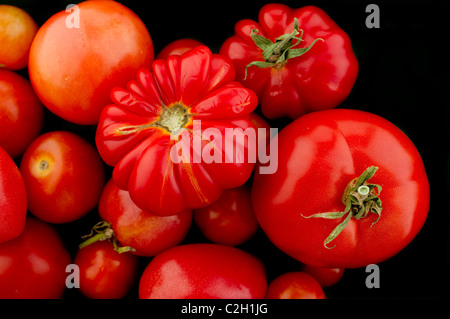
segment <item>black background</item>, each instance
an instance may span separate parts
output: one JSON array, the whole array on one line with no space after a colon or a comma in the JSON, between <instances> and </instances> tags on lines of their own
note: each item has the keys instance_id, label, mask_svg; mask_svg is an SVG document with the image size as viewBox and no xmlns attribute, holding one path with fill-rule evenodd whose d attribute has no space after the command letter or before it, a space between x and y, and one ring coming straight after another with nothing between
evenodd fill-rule
<instances>
[{"instance_id":1,"label":"black background","mask_svg":"<svg viewBox=\"0 0 450 319\"><path fill-rule=\"evenodd\" d=\"M364 285L367 274L364 269L347 270L339 284L325 289L328 299L338 300L385 299L438 299L448 296L449 251L449 143L450 75L448 47L449 43L448 23L450 8L448 1L284 1L278 1L294 8L306 5L315 5L326 11L336 23L350 35L360 68L356 83L350 95L339 107L363 110L377 114L394 123L408 135L421 153L431 185L431 204L428 218L422 230L409 246L391 259L379 264L381 288L369 289ZM147 26L152 37L156 55L164 46L177 39L184 38L194 38L209 46L213 52L218 52L222 43L233 34L234 25L239 19L249 18L257 20L258 11L267 1L127 1L120 2L136 12ZM254 254L265 263L269 281L281 273L299 270L300 264L275 248L260 230L251 240L239 247ZM91 226L99 220L98 213L94 211L74 223L53 226L59 231L71 253L75 254L81 235L89 233ZM75 1L5 1L0 3L12 4L25 9L40 26L52 15ZM95 126L80 126L61 120L47 111L44 131L57 130L68 130L78 133L94 144ZM380 9L380 29L370 29L366 27L366 5L376 3ZM194 225L184 243L205 241ZM83 299L78 290L67 290L64 298L69 299ZM281 129L290 121L283 119L271 122L272 126ZM137 284L126 300L137 299ZM141 272L151 259L141 258ZM27 70L21 70L20 74L27 76ZM112 168L104 167L109 174ZM172 308L178 314L179 308Z\"/></svg>"}]
</instances>

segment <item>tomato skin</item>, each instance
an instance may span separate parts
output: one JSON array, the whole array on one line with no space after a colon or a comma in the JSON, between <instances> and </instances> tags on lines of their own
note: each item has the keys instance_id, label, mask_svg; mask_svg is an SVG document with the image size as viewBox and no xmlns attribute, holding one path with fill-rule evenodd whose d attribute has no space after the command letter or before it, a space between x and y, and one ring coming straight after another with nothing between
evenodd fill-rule
<instances>
[{"instance_id":1,"label":"tomato skin","mask_svg":"<svg viewBox=\"0 0 450 319\"><path fill-rule=\"evenodd\" d=\"M33 18L25 11L18 7L10 5L0 5L0 66L12 70L19 70L27 67L30 48L33 39L38 29L37 25Z\"/></svg>"},{"instance_id":2,"label":"tomato skin","mask_svg":"<svg viewBox=\"0 0 450 319\"><path fill-rule=\"evenodd\" d=\"M110 102L110 92L113 87L124 85L134 77L137 68L150 66L154 57L152 40L144 24L137 15L126 7L114 1L85 1L77 5L80 21L79 28L66 26L67 21L72 19L70 15L76 13L63 11L55 14L43 24L37 33L30 50L29 73L31 82L37 94L46 107L58 116L73 123L86 125L97 124L102 108Z\"/></svg>"},{"instance_id":3,"label":"tomato skin","mask_svg":"<svg viewBox=\"0 0 450 319\"><path fill-rule=\"evenodd\" d=\"M81 218L96 206L102 191L105 180L105 174L103 164L94 147L81 137L73 133L65 131L55 131L43 134L33 141L24 153L20 166L27 190L29 211L38 218L51 223L67 223Z\"/></svg>"},{"instance_id":4,"label":"tomato skin","mask_svg":"<svg viewBox=\"0 0 450 319\"><path fill-rule=\"evenodd\" d=\"M2 98L0 102L0 146L9 153L12 158L16 158L22 155L28 145L38 136L42 129L44 118L44 107L37 97L30 83L20 75L10 71L0 69L0 95Z\"/></svg>"},{"instance_id":5,"label":"tomato skin","mask_svg":"<svg viewBox=\"0 0 450 319\"><path fill-rule=\"evenodd\" d=\"M26 190L23 178L18 168L15 163L5 150L0 147L0 243L13 239L20 235L24 230L27 211L27 197Z\"/></svg>"},{"instance_id":6,"label":"tomato skin","mask_svg":"<svg viewBox=\"0 0 450 319\"><path fill-rule=\"evenodd\" d=\"M206 206L216 200L224 189L236 187L244 184L251 175L255 162L247 160L256 143L256 138L248 137L244 128L254 128L250 115L257 105L257 99L254 93L234 80L234 70L228 59L213 53L205 46L199 46L179 56L173 55L166 60L157 60L153 63L152 70L140 69L137 74L137 81L131 81L125 89L118 88L112 91L111 97L115 104L109 105L103 109L97 130L96 139L97 148L104 161L110 166L114 166L113 177L115 183L122 189L128 190L133 201L145 211L160 216L167 216L177 214L183 211ZM174 109L184 113L184 124L177 130L171 131L159 124L165 113ZM211 154L211 145L216 146L215 151L219 156L220 160L205 161L203 156L208 150ZM226 138L225 131L231 129L237 140L242 138L247 142L238 146L232 138ZM207 129L214 133L210 136L203 135ZM233 149L233 157L224 151ZM194 158L194 154L199 154L199 160ZM182 158L174 160L174 154ZM244 159L241 163L236 158ZM213 144L209 142L217 138Z\"/></svg>"},{"instance_id":7,"label":"tomato skin","mask_svg":"<svg viewBox=\"0 0 450 319\"><path fill-rule=\"evenodd\" d=\"M154 256L164 250L180 243L186 236L190 228L192 221L192 212L188 211L172 216L162 217L153 215L144 211L134 204L127 191L119 189L111 179L107 183L100 198L99 205L99 213L101 218L111 224L115 236L122 246L128 246L136 249L132 253L139 256Z\"/></svg>"},{"instance_id":8,"label":"tomato skin","mask_svg":"<svg viewBox=\"0 0 450 319\"><path fill-rule=\"evenodd\" d=\"M254 214L251 202L250 190L247 186L224 190L220 198L210 205L206 207L194 210L194 219L204 236L213 242L219 244L235 246L243 243L253 236L258 228L258 223Z\"/></svg>"},{"instance_id":9,"label":"tomato skin","mask_svg":"<svg viewBox=\"0 0 450 319\"><path fill-rule=\"evenodd\" d=\"M391 123L376 115L362 111L339 109L311 113L300 118L290 124L279 133L278 139L279 155L277 172L270 175L262 175L256 172L252 192L252 200L256 216L262 228L275 245L292 257L306 264L323 267L336 268L356 268L383 261L393 256L405 247L417 234L425 222L428 213L430 193L428 180L422 160L419 153L409 138L399 129ZM382 186L380 197L383 209L379 220L371 226L376 219L375 213L358 220L352 218L347 226L333 241L328 248L324 246L324 241L343 219L307 218L303 217L319 213L344 211L345 207L341 200L345 189L351 180L359 176L372 165L380 168L369 182Z\"/></svg>"},{"instance_id":10,"label":"tomato skin","mask_svg":"<svg viewBox=\"0 0 450 319\"><path fill-rule=\"evenodd\" d=\"M98 241L78 250L73 262L80 268L80 290L83 295L92 299L118 299L122 298L129 292L137 277L137 273L138 261L137 257L129 253L118 253L109 241Z\"/></svg>"},{"instance_id":11,"label":"tomato skin","mask_svg":"<svg viewBox=\"0 0 450 319\"><path fill-rule=\"evenodd\" d=\"M4 243L0 243L0 260L2 260L2 267L0 267L0 298L5 299L57 299L62 297L66 287L65 282L67 274L65 269L71 262L71 258L69 253L66 249L58 233L49 225L39 220L29 217L26 221L25 229L19 237Z\"/></svg>"},{"instance_id":12,"label":"tomato skin","mask_svg":"<svg viewBox=\"0 0 450 319\"><path fill-rule=\"evenodd\" d=\"M358 69L358 62L352 49L351 41L346 33L323 11L319 7L310 6L294 9L282 4L272 4L264 5L260 10L258 22L248 19L241 20L235 24L235 34L224 42L219 53L231 58L236 69L237 80L257 94L263 114L270 119L285 117L295 119L304 114L314 111L328 109L336 107L349 95L356 80ZM288 60L284 66L261 68L254 66L248 67L246 79L245 72L248 64L254 61L264 61L262 51L254 42L250 35L253 28L259 30L258 34L274 42L278 37L292 32L294 28L294 17L299 20L299 28L304 31L303 37L304 43L293 48L307 47L312 44L315 39L320 38L325 41L319 41L305 54Z\"/></svg>"},{"instance_id":13,"label":"tomato skin","mask_svg":"<svg viewBox=\"0 0 450 319\"><path fill-rule=\"evenodd\" d=\"M305 265L304 265L301 270L309 274L315 278L319 283L323 287L328 287L334 285L341 280L345 270L344 268L330 268L318 267L309 265Z\"/></svg>"},{"instance_id":14,"label":"tomato skin","mask_svg":"<svg viewBox=\"0 0 450 319\"><path fill-rule=\"evenodd\" d=\"M276 278L268 285L266 297L268 299L325 299L325 294L320 284L310 275L304 272L291 272L280 275Z\"/></svg>"},{"instance_id":15,"label":"tomato skin","mask_svg":"<svg viewBox=\"0 0 450 319\"><path fill-rule=\"evenodd\" d=\"M178 39L170 43L161 50L157 56L157 59L166 59L171 55L181 55L186 52L198 46L200 46L204 44L199 41L194 39L186 38L184 39Z\"/></svg>"},{"instance_id":16,"label":"tomato skin","mask_svg":"<svg viewBox=\"0 0 450 319\"><path fill-rule=\"evenodd\" d=\"M142 274L139 287L139 298L144 299L259 299L264 298L267 286L264 266L258 259L243 251L233 247L214 244L187 244L171 248L154 257Z\"/></svg>"}]
</instances>

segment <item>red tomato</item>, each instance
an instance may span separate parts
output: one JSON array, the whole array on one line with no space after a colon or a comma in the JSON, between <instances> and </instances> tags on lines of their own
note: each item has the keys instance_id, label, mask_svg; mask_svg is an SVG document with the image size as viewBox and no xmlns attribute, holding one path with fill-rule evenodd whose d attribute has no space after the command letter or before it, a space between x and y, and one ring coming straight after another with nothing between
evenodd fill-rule
<instances>
[{"instance_id":1,"label":"red tomato","mask_svg":"<svg viewBox=\"0 0 450 319\"><path fill-rule=\"evenodd\" d=\"M251 298L260 299L265 296L267 285L264 266L258 259L243 251L233 247L214 244L190 244L173 247L154 257L142 274L139 287L139 295L141 299L247 299Z\"/></svg>"},{"instance_id":2,"label":"red tomato","mask_svg":"<svg viewBox=\"0 0 450 319\"><path fill-rule=\"evenodd\" d=\"M24 230L27 211L27 196L24 182L19 170L12 158L0 147L0 243L10 240L20 235Z\"/></svg>"},{"instance_id":3,"label":"red tomato","mask_svg":"<svg viewBox=\"0 0 450 319\"><path fill-rule=\"evenodd\" d=\"M429 206L429 184L423 163L419 153L411 141L400 129L381 117L362 111L339 109L311 113L298 119L283 129L278 135L278 170L273 174L261 175L257 169L253 185L252 196L255 213L262 228L275 245L291 256L304 263L316 266L334 268L356 268L383 261L393 256L405 247L417 234L426 220Z\"/></svg>"},{"instance_id":4,"label":"red tomato","mask_svg":"<svg viewBox=\"0 0 450 319\"><path fill-rule=\"evenodd\" d=\"M41 26L32 44L30 52L29 69L30 79L40 99L48 109L63 119L79 124L97 124L102 108L110 102L110 91L115 86L123 86L134 77L137 68L150 66L154 56L152 40L144 24L135 13L124 6L114 1L85 1L68 10L57 13Z\"/></svg>"},{"instance_id":5,"label":"red tomato","mask_svg":"<svg viewBox=\"0 0 450 319\"><path fill-rule=\"evenodd\" d=\"M33 218L27 218L26 222L25 229L21 235L13 240L0 244L0 298L5 299L56 299L62 297L66 287L65 282L67 275L66 268L71 262L71 258L62 241L58 233L49 225L43 222Z\"/></svg>"},{"instance_id":6,"label":"red tomato","mask_svg":"<svg viewBox=\"0 0 450 319\"><path fill-rule=\"evenodd\" d=\"M157 59L166 59L171 55L181 55L186 52L198 46L204 45L199 41L192 39L187 38L185 39L179 39L174 41L170 43L160 51L161 52L157 55Z\"/></svg>"},{"instance_id":7,"label":"red tomato","mask_svg":"<svg viewBox=\"0 0 450 319\"><path fill-rule=\"evenodd\" d=\"M162 251L178 244L185 238L192 222L192 212L188 211L172 216L162 217L153 215L142 210L134 204L130 197L128 192L120 189L110 180L106 185L101 196L98 207L101 218L109 223L113 230L115 236L121 245L134 248L133 254L141 256L153 256Z\"/></svg>"},{"instance_id":8,"label":"red tomato","mask_svg":"<svg viewBox=\"0 0 450 319\"><path fill-rule=\"evenodd\" d=\"M195 210L194 215L195 222L205 237L215 243L227 245L238 245L243 243L253 236L258 228L258 223L254 214L251 202L250 189L246 186L224 190L220 198L209 206Z\"/></svg>"},{"instance_id":9,"label":"red tomato","mask_svg":"<svg viewBox=\"0 0 450 319\"><path fill-rule=\"evenodd\" d=\"M260 102L263 114L268 118L272 119L287 116L294 119L308 112L332 108L338 106L349 94L355 82L358 71L358 63L352 49L351 41L346 33L322 10L312 5L297 9L292 9L282 4L267 4L260 10L258 23L248 18L235 23L235 35L225 41L221 48L219 53L231 58L236 69L237 79L246 87L255 91ZM294 22L298 18L298 25Z\"/></svg>"},{"instance_id":10,"label":"red tomato","mask_svg":"<svg viewBox=\"0 0 450 319\"><path fill-rule=\"evenodd\" d=\"M25 11L15 6L9 5L0 5L0 68L4 67L11 70L19 70L27 67L30 47L33 40L38 29L37 25L33 18Z\"/></svg>"},{"instance_id":11,"label":"red tomato","mask_svg":"<svg viewBox=\"0 0 450 319\"><path fill-rule=\"evenodd\" d=\"M0 70L0 145L9 153L12 158L16 158L23 154L26 148L40 133L43 125L44 117L44 109L30 84L26 79L11 71L4 70Z\"/></svg>"},{"instance_id":12,"label":"red tomato","mask_svg":"<svg viewBox=\"0 0 450 319\"><path fill-rule=\"evenodd\" d=\"M343 268L331 268L319 267L308 265L304 265L301 270L307 273L314 277L319 283L323 287L328 287L333 285L340 281L344 273L345 269Z\"/></svg>"},{"instance_id":13,"label":"red tomato","mask_svg":"<svg viewBox=\"0 0 450 319\"><path fill-rule=\"evenodd\" d=\"M129 292L137 277L138 257L126 252L124 253L118 253L110 242L106 241L98 241L78 250L75 257L74 262L79 268L80 272L80 290L83 295L92 299L118 299L122 298Z\"/></svg>"},{"instance_id":14,"label":"red tomato","mask_svg":"<svg viewBox=\"0 0 450 319\"><path fill-rule=\"evenodd\" d=\"M96 206L103 188L105 177L103 164L94 147L78 135L63 131L56 131L43 134L33 141L24 153L20 166L27 190L29 211L42 220L53 223L64 223L74 221L85 215Z\"/></svg>"},{"instance_id":15,"label":"red tomato","mask_svg":"<svg viewBox=\"0 0 450 319\"><path fill-rule=\"evenodd\" d=\"M156 60L153 64L152 71L140 69L137 76L138 80L129 82L127 89L115 89L112 93L112 99L115 105L109 105L103 110L97 130L96 141L99 152L106 163L114 167L113 176L114 182L122 189L128 190L133 201L145 211L161 216L173 215L189 209L203 207L218 199L224 189L238 187L247 181L253 169L255 161L250 160L251 151L255 149L256 137L250 134L255 132L250 116L257 104L257 100L253 92L234 81L234 71L232 65L222 56L213 53L204 45L191 50L180 56L172 55L166 60ZM242 127L250 128L250 133Z\"/></svg>"},{"instance_id":16,"label":"red tomato","mask_svg":"<svg viewBox=\"0 0 450 319\"><path fill-rule=\"evenodd\" d=\"M290 272L279 276L276 278L268 285L266 297L268 299L325 299L325 294L320 284L312 276L302 272Z\"/></svg>"}]
</instances>

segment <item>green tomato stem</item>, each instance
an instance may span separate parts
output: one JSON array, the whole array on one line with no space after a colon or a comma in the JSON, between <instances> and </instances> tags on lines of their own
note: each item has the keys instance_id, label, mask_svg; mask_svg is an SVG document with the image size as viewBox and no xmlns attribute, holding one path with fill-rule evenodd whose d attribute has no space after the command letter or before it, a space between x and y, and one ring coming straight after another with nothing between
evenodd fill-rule
<instances>
[{"instance_id":1,"label":"green tomato stem","mask_svg":"<svg viewBox=\"0 0 450 319\"><path fill-rule=\"evenodd\" d=\"M382 189L380 185L368 183L368 180L373 177L378 169L377 167L371 166L364 171L360 176L352 180L347 186L342 197L342 201L345 206L344 212L331 212L319 213L308 216L301 215L305 218L313 218L336 219L346 216L344 220L335 227L335 228L324 241L324 247L328 249L334 248L336 246L328 247L328 244L336 238L345 228L353 217L356 220L367 217L368 213L373 213L377 215L377 219L371 224L371 228L380 218L381 216L382 207L380 198L378 197Z\"/></svg>"},{"instance_id":2,"label":"green tomato stem","mask_svg":"<svg viewBox=\"0 0 450 319\"><path fill-rule=\"evenodd\" d=\"M298 57L304 54L308 51L319 41L325 42L322 38L318 38L313 41L309 47L293 49L294 47L300 44L303 40L303 30L299 30L299 23L297 18L294 18L294 29L291 33L285 34L277 38L274 42L256 33L260 32L256 29L252 30L250 35L255 44L263 51L262 54L264 61L254 61L248 64L245 69L245 74L244 81L247 77L247 69L252 66L255 66L261 68L273 67L280 70L287 62L290 59ZM300 36L296 36L300 34Z\"/></svg>"},{"instance_id":3,"label":"green tomato stem","mask_svg":"<svg viewBox=\"0 0 450 319\"><path fill-rule=\"evenodd\" d=\"M111 224L105 221L101 221L95 225L92 229L90 234L81 237L84 239L88 238L80 244L79 247L81 249L85 247L98 241L109 240L113 244L114 250L120 253L126 252L135 251L135 249L131 247L127 246L121 246L114 234Z\"/></svg>"}]
</instances>

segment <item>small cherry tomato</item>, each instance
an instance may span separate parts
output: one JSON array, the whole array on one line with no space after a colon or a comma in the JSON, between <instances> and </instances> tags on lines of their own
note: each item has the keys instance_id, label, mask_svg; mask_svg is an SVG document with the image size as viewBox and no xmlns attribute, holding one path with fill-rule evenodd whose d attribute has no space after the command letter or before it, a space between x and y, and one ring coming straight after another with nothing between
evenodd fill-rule
<instances>
[{"instance_id":1,"label":"small cherry tomato","mask_svg":"<svg viewBox=\"0 0 450 319\"><path fill-rule=\"evenodd\" d=\"M156 216L144 211L134 204L128 192L120 189L115 185L111 179L106 185L100 198L98 210L101 217L111 225L115 236L121 245L134 248L133 254L141 256L153 256L167 248L177 245L185 238L192 222L192 211L186 211L179 214L165 217Z\"/></svg>"},{"instance_id":2,"label":"small cherry tomato","mask_svg":"<svg viewBox=\"0 0 450 319\"><path fill-rule=\"evenodd\" d=\"M17 70L24 69L28 64L28 60L31 43L35 36L38 29L37 25L33 18L25 11L15 6L9 5L0 5L0 67L4 67L11 70Z\"/></svg>"},{"instance_id":3,"label":"small cherry tomato","mask_svg":"<svg viewBox=\"0 0 450 319\"><path fill-rule=\"evenodd\" d=\"M110 102L110 92L113 87L124 85L135 76L136 69L140 67L150 67L154 57L152 40L146 26L136 14L120 3L113 1L84 1L72 8L55 14L42 25L37 33L30 49L29 72L31 82L43 104L56 115L68 121L79 124L97 124L101 110Z\"/></svg>"},{"instance_id":4,"label":"small cherry tomato","mask_svg":"<svg viewBox=\"0 0 450 319\"><path fill-rule=\"evenodd\" d=\"M75 257L74 262L80 269L80 290L83 295L92 299L118 299L122 298L129 292L137 277L138 257L127 252L121 253L115 251L113 245L107 241L98 241L78 250Z\"/></svg>"},{"instance_id":5,"label":"small cherry tomato","mask_svg":"<svg viewBox=\"0 0 450 319\"><path fill-rule=\"evenodd\" d=\"M186 38L184 39L179 39L174 41L170 43L160 51L161 52L157 55L157 59L166 59L171 55L181 55L186 52L198 46L200 46L204 44L198 40Z\"/></svg>"},{"instance_id":6,"label":"small cherry tomato","mask_svg":"<svg viewBox=\"0 0 450 319\"><path fill-rule=\"evenodd\" d=\"M67 275L66 268L71 262L71 257L57 231L47 224L34 218L27 218L24 231L19 237L4 243L0 244L0 298L5 299L56 299L62 297L66 287L65 283Z\"/></svg>"},{"instance_id":7,"label":"small cherry tomato","mask_svg":"<svg viewBox=\"0 0 450 319\"><path fill-rule=\"evenodd\" d=\"M20 235L24 230L27 211L27 196L24 182L19 170L12 158L0 146L0 243L13 239ZM0 260L0 269L2 263Z\"/></svg>"},{"instance_id":8,"label":"small cherry tomato","mask_svg":"<svg viewBox=\"0 0 450 319\"><path fill-rule=\"evenodd\" d=\"M215 243L234 246L241 244L248 240L255 233L258 228L258 224L252 208L250 190L246 185L241 187L224 190L220 198L207 207L194 210L194 219L197 225L205 237Z\"/></svg>"},{"instance_id":9,"label":"small cherry tomato","mask_svg":"<svg viewBox=\"0 0 450 319\"><path fill-rule=\"evenodd\" d=\"M33 141L24 153L20 166L27 190L29 211L42 220L53 223L64 223L74 221L85 215L97 205L100 196L104 185L105 175L103 164L94 147L81 137L73 133L64 131L56 131L43 134Z\"/></svg>"},{"instance_id":10,"label":"small cherry tomato","mask_svg":"<svg viewBox=\"0 0 450 319\"><path fill-rule=\"evenodd\" d=\"M290 272L281 275L276 278L268 285L266 297L268 299L325 299L325 294L322 288L315 278L304 272Z\"/></svg>"},{"instance_id":11,"label":"small cherry tomato","mask_svg":"<svg viewBox=\"0 0 450 319\"><path fill-rule=\"evenodd\" d=\"M11 71L0 69L0 146L4 148L12 158L16 158L23 154L26 148L39 134L43 126L44 116L44 107L37 97L30 83L24 78L18 74Z\"/></svg>"},{"instance_id":12,"label":"small cherry tomato","mask_svg":"<svg viewBox=\"0 0 450 319\"><path fill-rule=\"evenodd\" d=\"M248 253L237 248L223 245L202 243L182 245L170 248L154 257L142 274L139 286L139 295L141 299L260 299L264 298L267 285L264 265L256 258Z\"/></svg>"},{"instance_id":13,"label":"small cherry tomato","mask_svg":"<svg viewBox=\"0 0 450 319\"><path fill-rule=\"evenodd\" d=\"M309 274L315 278L319 283L323 287L328 287L333 285L340 281L344 273L345 269L343 268L333 268L319 267L305 264L302 268L302 272L303 271Z\"/></svg>"}]
</instances>

